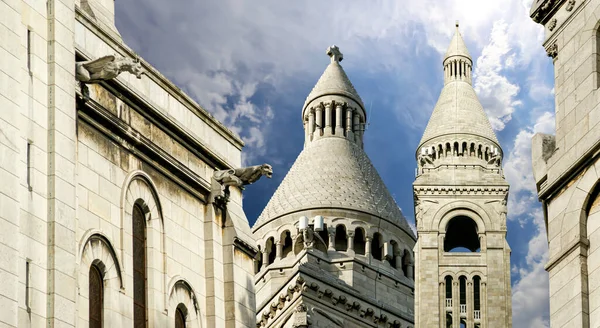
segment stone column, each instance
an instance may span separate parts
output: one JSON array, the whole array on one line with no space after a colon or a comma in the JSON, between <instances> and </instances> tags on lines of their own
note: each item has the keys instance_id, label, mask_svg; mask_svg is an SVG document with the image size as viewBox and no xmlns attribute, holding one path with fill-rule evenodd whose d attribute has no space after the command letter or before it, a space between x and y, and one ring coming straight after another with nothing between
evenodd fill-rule
<instances>
[{"instance_id":1,"label":"stone column","mask_svg":"<svg viewBox=\"0 0 600 328\"><path fill-rule=\"evenodd\" d=\"M355 252L354 251L354 244L353 246L354 238L354 231L347 231L347 251L350 256L354 256Z\"/></svg>"},{"instance_id":2,"label":"stone column","mask_svg":"<svg viewBox=\"0 0 600 328\"><path fill-rule=\"evenodd\" d=\"M359 129L358 133L359 137L359 144L361 147L362 148L364 144L363 137L364 132L365 128L365 123L360 123L359 125Z\"/></svg>"},{"instance_id":3,"label":"stone column","mask_svg":"<svg viewBox=\"0 0 600 328\"><path fill-rule=\"evenodd\" d=\"M282 259L283 244L282 241L278 241L276 245L276 259Z\"/></svg>"},{"instance_id":4,"label":"stone column","mask_svg":"<svg viewBox=\"0 0 600 328\"><path fill-rule=\"evenodd\" d=\"M365 239L365 256L369 259L370 259L371 253L371 238L370 236L366 236Z\"/></svg>"},{"instance_id":5,"label":"stone column","mask_svg":"<svg viewBox=\"0 0 600 328\"><path fill-rule=\"evenodd\" d=\"M268 264L269 253L267 249L265 249L262 253L262 257L263 267L264 267L268 266L269 262Z\"/></svg>"},{"instance_id":6,"label":"stone column","mask_svg":"<svg viewBox=\"0 0 600 328\"><path fill-rule=\"evenodd\" d=\"M307 143L313 140L313 134L315 130L315 119L314 108L310 108L308 123L308 131L309 131Z\"/></svg>"},{"instance_id":7,"label":"stone column","mask_svg":"<svg viewBox=\"0 0 600 328\"><path fill-rule=\"evenodd\" d=\"M407 270L406 275L408 279L414 280L413 268L414 264L411 259L411 261L407 266Z\"/></svg>"},{"instance_id":8,"label":"stone column","mask_svg":"<svg viewBox=\"0 0 600 328\"><path fill-rule=\"evenodd\" d=\"M467 296L466 294L467 308L467 314L466 318L467 324L467 328L474 328L474 299L473 295L474 291L473 286L473 281L469 279L467 282L466 290Z\"/></svg>"},{"instance_id":9,"label":"stone column","mask_svg":"<svg viewBox=\"0 0 600 328\"><path fill-rule=\"evenodd\" d=\"M335 227L328 227L328 229L327 231L329 236L329 240L328 251L335 251Z\"/></svg>"},{"instance_id":10,"label":"stone column","mask_svg":"<svg viewBox=\"0 0 600 328\"><path fill-rule=\"evenodd\" d=\"M320 105L315 108L316 124L316 130L313 136L313 140L315 140L321 137L323 130L322 113L323 109L324 108Z\"/></svg>"},{"instance_id":11,"label":"stone column","mask_svg":"<svg viewBox=\"0 0 600 328\"><path fill-rule=\"evenodd\" d=\"M354 139L357 144L359 141L359 133L358 135L359 127L359 116L358 112L354 112L353 121L354 121L353 123Z\"/></svg>"},{"instance_id":12,"label":"stone column","mask_svg":"<svg viewBox=\"0 0 600 328\"><path fill-rule=\"evenodd\" d=\"M453 308L452 318L453 316L453 322L452 327L455 328L460 328L460 285L459 280L453 279L452 301L453 305L452 310Z\"/></svg>"},{"instance_id":13,"label":"stone column","mask_svg":"<svg viewBox=\"0 0 600 328\"><path fill-rule=\"evenodd\" d=\"M328 103L326 104L325 105L325 129L323 134L324 136L328 136L332 135L332 127L331 123L332 117L332 103Z\"/></svg>"},{"instance_id":14,"label":"stone column","mask_svg":"<svg viewBox=\"0 0 600 328\"><path fill-rule=\"evenodd\" d=\"M481 327L488 327L487 314L487 284L486 282L480 281L480 302L481 318L480 323L481 321Z\"/></svg>"},{"instance_id":15,"label":"stone column","mask_svg":"<svg viewBox=\"0 0 600 328\"><path fill-rule=\"evenodd\" d=\"M446 289L445 280L443 280L443 281L439 283L439 287L440 307L439 311L440 317L440 321L441 325L440 326L444 327L446 326L445 321L446 323Z\"/></svg>"},{"instance_id":16,"label":"stone column","mask_svg":"<svg viewBox=\"0 0 600 328\"><path fill-rule=\"evenodd\" d=\"M336 117L336 122L334 134L338 136L343 136L343 128L342 115L343 107L341 103L336 103L335 111Z\"/></svg>"},{"instance_id":17,"label":"stone column","mask_svg":"<svg viewBox=\"0 0 600 328\"><path fill-rule=\"evenodd\" d=\"M353 125L352 118L353 118L352 113L352 108L348 107L347 106L346 112L347 110L346 119L346 138L352 140L354 136L353 137L352 126Z\"/></svg>"}]
</instances>

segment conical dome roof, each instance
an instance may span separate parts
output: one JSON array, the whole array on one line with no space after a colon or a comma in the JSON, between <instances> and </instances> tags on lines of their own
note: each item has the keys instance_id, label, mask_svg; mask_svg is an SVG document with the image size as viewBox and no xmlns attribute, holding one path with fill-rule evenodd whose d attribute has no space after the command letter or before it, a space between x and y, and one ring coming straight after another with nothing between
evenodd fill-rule
<instances>
[{"instance_id":1,"label":"conical dome roof","mask_svg":"<svg viewBox=\"0 0 600 328\"><path fill-rule=\"evenodd\" d=\"M420 145L436 137L452 134L464 134L482 136L499 145L498 141L485 112L473 88L469 83L462 81L455 81L446 84L442 90L440 95L421 140Z\"/></svg>"},{"instance_id":2,"label":"conical dome roof","mask_svg":"<svg viewBox=\"0 0 600 328\"><path fill-rule=\"evenodd\" d=\"M364 109L363 103L360 97L339 62L342 62L343 56L336 45L328 48L327 53L331 58L331 62L327 67L322 75L308 96L305 101L304 108L313 100L319 97L329 95L339 95L351 98Z\"/></svg>"},{"instance_id":3,"label":"conical dome roof","mask_svg":"<svg viewBox=\"0 0 600 328\"><path fill-rule=\"evenodd\" d=\"M446 59L453 56L462 56L471 59L470 54L462 37L459 30L459 25L457 21L456 26L456 30L454 35L451 41L447 51L444 57Z\"/></svg>"},{"instance_id":4,"label":"conical dome roof","mask_svg":"<svg viewBox=\"0 0 600 328\"><path fill-rule=\"evenodd\" d=\"M421 140L420 146L434 138L454 134L471 135L483 137L499 145L499 143L485 112L471 84L471 59L456 23L457 29L444 59L445 83ZM467 58L458 58L454 56L461 56Z\"/></svg>"},{"instance_id":5,"label":"conical dome roof","mask_svg":"<svg viewBox=\"0 0 600 328\"><path fill-rule=\"evenodd\" d=\"M300 154L253 227L254 231L270 221L287 214L302 210L324 208L330 209L335 208L346 210L354 210L385 219L399 226L408 233L413 234L401 212L378 173L365 153L358 145L343 138L324 138L313 143L310 147L306 147Z\"/></svg>"}]
</instances>

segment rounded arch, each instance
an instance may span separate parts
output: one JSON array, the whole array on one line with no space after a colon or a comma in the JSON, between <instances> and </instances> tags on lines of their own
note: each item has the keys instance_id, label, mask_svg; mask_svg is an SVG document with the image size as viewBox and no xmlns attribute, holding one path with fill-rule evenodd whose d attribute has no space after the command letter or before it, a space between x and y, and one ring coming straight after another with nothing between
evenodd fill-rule
<instances>
[{"instance_id":1,"label":"rounded arch","mask_svg":"<svg viewBox=\"0 0 600 328\"><path fill-rule=\"evenodd\" d=\"M89 319L88 310L80 311L81 304L89 304L89 279L90 269L93 265L99 272L103 283L102 321L106 327L118 326L120 322L115 322L120 315L115 309L120 309L120 294L123 289L123 279L121 265L116 253L111 243L107 237L100 232L93 230L89 230L85 233L80 246L80 251L77 280L77 317L86 323ZM89 308L85 305L84 309Z\"/></svg>"},{"instance_id":2,"label":"rounded arch","mask_svg":"<svg viewBox=\"0 0 600 328\"><path fill-rule=\"evenodd\" d=\"M479 235L475 221L468 216L460 215L452 217L448 222L444 237L444 251L449 252L457 248L465 248L472 252L476 252L481 248Z\"/></svg>"},{"instance_id":3,"label":"rounded arch","mask_svg":"<svg viewBox=\"0 0 600 328\"><path fill-rule=\"evenodd\" d=\"M128 174L124 181L121 196L121 245L131 245L131 243L125 242L125 238L131 238L132 234L132 223L134 206L138 206L144 215L146 224L147 270L154 270L159 271L160 275L149 274L147 277L148 281L148 286L156 285L161 286L160 290L152 288L148 288L147 293L149 309L152 309L152 304L160 306L156 300L161 300L162 304L162 310L166 309L167 303L167 276L166 237L164 221L162 214L162 208L159 195L155 184L147 173L139 169ZM123 263L133 263L132 255L133 250L123 247L121 257L128 260ZM133 285L133 279L126 280L126 291L128 288L129 284ZM162 282L152 282L152 280L159 276Z\"/></svg>"},{"instance_id":4,"label":"rounded arch","mask_svg":"<svg viewBox=\"0 0 600 328\"><path fill-rule=\"evenodd\" d=\"M286 258L288 254L292 253L293 247L293 238L291 232L288 230L284 230L280 235L279 243L281 244L281 252L282 250L281 259Z\"/></svg>"},{"instance_id":5,"label":"rounded arch","mask_svg":"<svg viewBox=\"0 0 600 328\"><path fill-rule=\"evenodd\" d=\"M167 310L169 326L167 327L175 328L175 317L178 308L182 309L181 305L183 305L186 327L195 328L201 328L201 318L202 314L199 307L197 298L194 290L189 282L180 276L174 276L169 283L168 305Z\"/></svg>"},{"instance_id":6,"label":"rounded arch","mask_svg":"<svg viewBox=\"0 0 600 328\"><path fill-rule=\"evenodd\" d=\"M430 226L430 230L436 230L441 233L445 233L448 222L455 216L466 216L471 218L477 225L477 231L480 233L486 233L486 227L492 227L491 220L486 211L477 204L470 202L461 200L457 200L449 203L443 206L435 213L434 218L431 222L439 222L438 226Z\"/></svg>"}]
</instances>

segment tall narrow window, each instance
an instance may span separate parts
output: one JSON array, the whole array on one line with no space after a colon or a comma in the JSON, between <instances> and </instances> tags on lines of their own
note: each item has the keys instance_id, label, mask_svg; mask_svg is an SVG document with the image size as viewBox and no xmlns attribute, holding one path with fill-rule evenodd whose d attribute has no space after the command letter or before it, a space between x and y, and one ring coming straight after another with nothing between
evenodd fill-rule
<instances>
[{"instance_id":1,"label":"tall narrow window","mask_svg":"<svg viewBox=\"0 0 600 328\"><path fill-rule=\"evenodd\" d=\"M27 311L29 314L31 312L30 303L31 305L30 298L30 268L31 260L27 259L26 261L25 280L25 303Z\"/></svg>"},{"instance_id":2,"label":"tall narrow window","mask_svg":"<svg viewBox=\"0 0 600 328\"><path fill-rule=\"evenodd\" d=\"M89 273L89 328L102 328L102 319L103 297L103 281L102 276L99 269L95 265L91 265Z\"/></svg>"},{"instance_id":3,"label":"tall narrow window","mask_svg":"<svg viewBox=\"0 0 600 328\"><path fill-rule=\"evenodd\" d=\"M364 255L365 255L365 245L366 243L364 230L361 228L356 228L355 231L354 244L354 248L355 254Z\"/></svg>"},{"instance_id":4,"label":"tall narrow window","mask_svg":"<svg viewBox=\"0 0 600 328\"><path fill-rule=\"evenodd\" d=\"M30 140L29 139L27 143L26 154L26 166L27 172L26 170L26 175L28 190L32 192L32 185L31 176L32 164L31 153L32 143L34 143Z\"/></svg>"},{"instance_id":5,"label":"tall narrow window","mask_svg":"<svg viewBox=\"0 0 600 328\"><path fill-rule=\"evenodd\" d=\"M282 258L284 258L292 251L293 247L293 241L290 232L286 230L281 236L282 240L283 247L282 248Z\"/></svg>"},{"instance_id":6,"label":"tall narrow window","mask_svg":"<svg viewBox=\"0 0 600 328\"><path fill-rule=\"evenodd\" d=\"M373 258L378 260L382 260L382 249L383 247L382 242L382 238L381 234L377 233L375 233L372 240L371 245L371 254Z\"/></svg>"},{"instance_id":7,"label":"tall narrow window","mask_svg":"<svg viewBox=\"0 0 600 328\"><path fill-rule=\"evenodd\" d=\"M175 319L175 328L185 328L186 326L186 321L182 303L176 308Z\"/></svg>"},{"instance_id":8,"label":"tall narrow window","mask_svg":"<svg viewBox=\"0 0 600 328\"><path fill-rule=\"evenodd\" d=\"M27 51L27 66L28 72L32 73L31 72L32 46L32 32L29 28L27 31L27 39L26 43Z\"/></svg>"},{"instance_id":9,"label":"tall narrow window","mask_svg":"<svg viewBox=\"0 0 600 328\"><path fill-rule=\"evenodd\" d=\"M133 218L132 222L133 228L133 274L134 310L134 328L146 327L146 228L144 214L139 206L135 205L133 209Z\"/></svg>"}]
</instances>

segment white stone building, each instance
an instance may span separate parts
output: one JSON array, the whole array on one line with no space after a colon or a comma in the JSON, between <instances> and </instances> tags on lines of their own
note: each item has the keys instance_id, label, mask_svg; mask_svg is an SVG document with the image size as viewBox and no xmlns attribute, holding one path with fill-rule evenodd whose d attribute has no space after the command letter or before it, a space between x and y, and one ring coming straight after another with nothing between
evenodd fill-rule
<instances>
[{"instance_id":1,"label":"white stone building","mask_svg":"<svg viewBox=\"0 0 600 328\"><path fill-rule=\"evenodd\" d=\"M532 146L533 171L539 196L543 208L549 244L549 260L545 268L549 272L550 310L550 327L600 327L600 203L600 68L599 63L600 47L600 0L539 0L534 2L531 11L531 19L544 26L545 36L543 44L554 63L554 75L556 134L552 135L535 134Z\"/></svg>"},{"instance_id":2,"label":"white stone building","mask_svg":"<svg viewBox=\"0 0 600 328\"><path fill-rule=\"evenodd\" d=\"M241 206L241 191L232 186L230 200L224 211L211 205L211 200L222 193L220 185L211 180L214 171L240 166L242 141L125 45L114 25L114 0L13 0L0 2L0 282L0 327L255 327L254 275L254 240ZM139 75L124 72L115 78L103 74L120 67ZM76 67L76 61L103 59ZM82 88L77 79L93 82Z\"/></svg>"},{"instance_id":3,"label":"white stone building","mask_svg":"<svg viewBox=\"0 0 600 328\"><path fill-rule=\"evenodd\" d=\"M263 257L256 278L257 319L259 327L413 327L413 267L412 250L415 238L400 210L363 150L363 133L367 118L363 103L341 66L342 55L334 45L328 49L331 62L307 98L301 116L305 131L305 146L293 165L253 227L253 231Z\"/></svg>"},{"instance_id":4,"label":"white stone building","mask_svg":"<svg viewBox=\"0 0 600 328\"><path fill-rule=\"evenodd\" d=\"M458 29L457 22L456 31L443 60L444 86L416 152L418 163L417 176L413 184L415 201L415 216L418 238L414 249L416 265L415 284L415 328L441 327L455 328L512 327L510 271L510 248L506 240L506 203L509 185L504 178L501 165L503 154L501 147L472 86L472 60Z\"/></svg>"}]
</instances>

